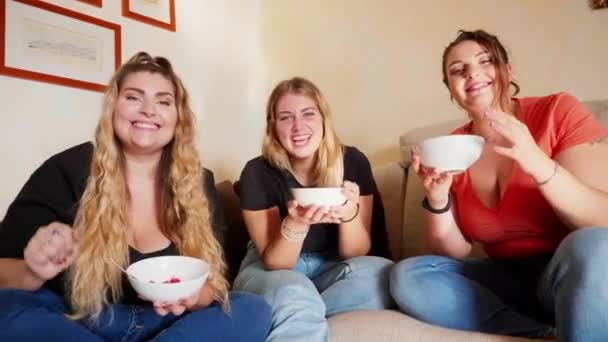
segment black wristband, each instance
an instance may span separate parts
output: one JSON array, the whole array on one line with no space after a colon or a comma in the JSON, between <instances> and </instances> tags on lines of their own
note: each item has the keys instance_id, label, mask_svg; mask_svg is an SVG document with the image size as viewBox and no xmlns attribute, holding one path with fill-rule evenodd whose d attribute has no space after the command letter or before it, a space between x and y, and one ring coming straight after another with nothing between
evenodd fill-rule
<instances>
[{"instance_id":1,"label":"black wristband","mask_svg":"<svg viewBox=\"0 0 608 342\"><path fill-rule=\"evenodd\" d=\"M425 197L422 202L422 207L427 210L435 214L442 214L449 211L451 208L451 196L448 195L448 201L445 207L440 209L438 209L431 207L429 203L427 198Z\"/></svg>"},{"instance_id":2,"label":"black wristband","mask_svg":"<svg viewBox=\"0 0 608 342\"><path fill-rule=\"evenodd\" d=\"M339 220L343 223L347 223L353 221L357 216L359 212L359 203L356 203L357 208L355 213L350 219L344 220L340 218Z\"/></svg>"}]
</instances>

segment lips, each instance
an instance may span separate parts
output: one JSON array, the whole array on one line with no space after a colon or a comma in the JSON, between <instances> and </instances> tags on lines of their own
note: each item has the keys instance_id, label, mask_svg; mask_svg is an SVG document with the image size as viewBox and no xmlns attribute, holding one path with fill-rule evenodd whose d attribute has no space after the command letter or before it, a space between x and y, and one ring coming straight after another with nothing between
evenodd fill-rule
<instances>
[{"instance_id":1,"label":"lips","mask_svg":"<svg viewBox=\"0 0 608 342\"><path fill-rule=\"evenodd\" d=\"M484 89L490 85L491 85L491 82L478 82L469 85L465 88L466 92L472 93L473 92L477 92L483 89Z\"/></svg>"}]
</instances>

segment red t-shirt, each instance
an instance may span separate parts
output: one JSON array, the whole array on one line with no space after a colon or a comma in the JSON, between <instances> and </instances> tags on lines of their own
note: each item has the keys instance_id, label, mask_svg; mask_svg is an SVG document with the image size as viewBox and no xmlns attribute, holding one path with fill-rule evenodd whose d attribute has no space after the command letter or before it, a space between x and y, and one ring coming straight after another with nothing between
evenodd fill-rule
<instances>
[{"instance_id":1,"label":"red t-shirt","mask_svg":"<svg viewBox=\"0 0 608 342\"><path fill-rule=\"evenodd\" d=\"M511 259L552 253L569 231L565 224L559 219L536 185L535 181L514 162L511 177L502 197L495 208L488 208L479 199L472 186L469 170L454 177L451 189L452 195L455 200L455 217L462 232L468 239L480 242L489 256L493 258ZM608 135L608 130L579 102L572 96L566 93L559 93L551 96L514 99L520 103L519 119L527 125L538 146L552 158L569 147L588 142ZM471 134L472 122L453 131L452 134Z\"/></svg>"}]
</instances>

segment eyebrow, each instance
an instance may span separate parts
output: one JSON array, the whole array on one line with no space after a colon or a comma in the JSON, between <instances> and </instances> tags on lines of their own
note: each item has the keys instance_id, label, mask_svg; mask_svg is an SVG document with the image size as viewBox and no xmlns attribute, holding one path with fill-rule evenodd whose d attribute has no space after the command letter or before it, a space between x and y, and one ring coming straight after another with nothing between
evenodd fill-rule
<instances>
[{"instance_id":1,"label":"eyebrow","mask_svg":"<svg viewBox=\"0 0 608 342\"><path fill-rule=\"evenodd\" d=\"M310 110L316 110L318 111L316 107L312 106L308 107L307 107L301 110L300 112L304 112ZM281 111L276 114L291 114L291 112L286 110L285 111Z\"/></svg>"},{"instance_id":2,"label":"eyebrow","mask_svg":"<svg viewBox=\"0 0 608 342\"><path fill-rule=\"evenodd\" d=\"M125 88L121 91L134 91L142 95L146 94L145 93L142 89L133 87L127 87L129 88ZM169 96L174 97L174 95L170 92L158 92L154 95L157 97L164 96Z\"/></svg>"},{"instance_id":3,"label":"eyebrow","mask_svg":"<svg viewBox=\"0 0 608 342\"><path fill-rule=\"evenodd\" d=\"M462 63L462 61L461 60L458 60L454 61L448 65L448 68L457 63ZM484 50L485 51L480 52L475 55L475 57L477 57L484 54L489 54L489 52Z\"/></svg>"}]
</instances>

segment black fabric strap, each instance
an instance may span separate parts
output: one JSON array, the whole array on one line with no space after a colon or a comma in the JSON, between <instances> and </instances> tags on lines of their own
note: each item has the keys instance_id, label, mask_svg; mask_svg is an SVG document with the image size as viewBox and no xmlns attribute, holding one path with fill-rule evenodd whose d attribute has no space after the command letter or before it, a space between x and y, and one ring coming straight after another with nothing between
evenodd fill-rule
<instances>
[{"instance_id":1,"label":"black fabric strap","mask_svg":"<svg viewBox=\"0 0 608 342\"><path fill-rule=\"evenodd\" d=\"M425 197L422 202L422 207L427 210L435 214L442 214L450 210L451 208L451 196L448 196L448 201L445 207L440 209L438 209L431 207L429 203L427 198Z\"/></svg>"}]
</instances>

